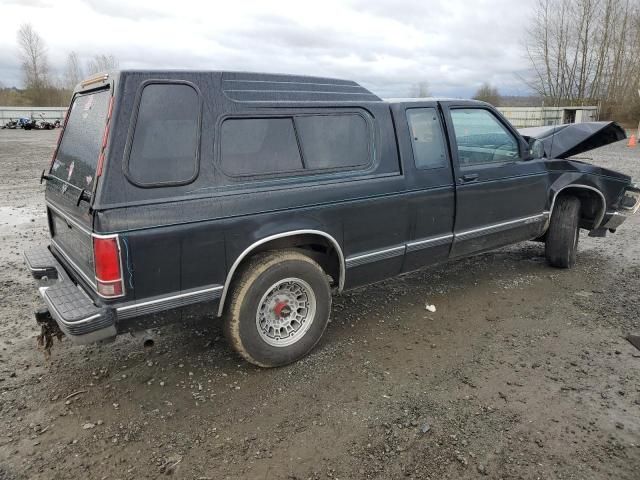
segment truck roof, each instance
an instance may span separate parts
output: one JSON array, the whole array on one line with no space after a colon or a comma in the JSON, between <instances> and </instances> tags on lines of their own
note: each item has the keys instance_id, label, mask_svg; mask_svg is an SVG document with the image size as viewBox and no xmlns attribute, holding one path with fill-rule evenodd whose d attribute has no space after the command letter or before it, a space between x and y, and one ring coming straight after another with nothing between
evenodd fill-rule
<instances>
[{"instance_id":1,"label":"truck roof","mask_svg":"<svg viewBox=\"0 0 640 480\"><path fill-rule=\"evenodd\" d=\"M412 97L388 98L382 99L388 103L406 103L429 102L457 101L471 102L480 104L485 103L480 101L467 99L448 97L422 97L416 98Z\"/></svg>"},{"instance_id":2,"label":"truck roof","mask_svg":"<svg viewBox=\"0 0 640 480\"><path fill-rule=\"evenodd\" d=\"M107 76L121 76L146 75L158 78L175 78L186 74L191 76L200 75L210 76L220 80L223 94L232 100L240 102L381 102L392 104L426 102L453 101L459 101L463 99L441 97L413 98L389 98L383 99L355 81L335 78L288 74L230 71L173 69L123 69L99 73L90 78L103 78ZM464 99L465 102L482 104L483 102Z\"/></svg>"},{"instance_id":3,"label":"truck roof","mask_svg":"<svg viewBox=\"0 0 640 480\"><path fill-rule=\"evenodd\" d=\"M181 74L196 75L209 75L214 79L220 79L223 93L232 100L243 102L262 102L285 101L324 102L328 101L337 102L382 102L381 98L356 82L349 80L299 75L245 72L194 70L118 70L107 73L123 76L146 74L152 75L157 78L164 76L171 78Z\"/></svg>"}]
</instances>

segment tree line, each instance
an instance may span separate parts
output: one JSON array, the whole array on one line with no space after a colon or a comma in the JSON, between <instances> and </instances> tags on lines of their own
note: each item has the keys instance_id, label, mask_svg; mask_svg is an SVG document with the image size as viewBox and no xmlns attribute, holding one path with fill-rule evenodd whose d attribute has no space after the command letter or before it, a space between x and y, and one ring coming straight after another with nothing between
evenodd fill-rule
<instances>
[{"instance_id":1,"label":"tree line","mask_svg":"<svg viewBox=\"0 0 640 480\"><path fill-rule=\"evenodd\" d=\"M118 68L120 62L111 54L100 54L96 55L83 65L77 53L73 51L68 54L63 72L56 72L51 66L48 56L48 49L43 39L29 23L21 25L17 33L18 47L18 53L21 65L24 89L8 88L0 85L0 105L19 106L64 106L68 105L73 89L83 78L99 72Z\"/></svg>"}]
</instances>

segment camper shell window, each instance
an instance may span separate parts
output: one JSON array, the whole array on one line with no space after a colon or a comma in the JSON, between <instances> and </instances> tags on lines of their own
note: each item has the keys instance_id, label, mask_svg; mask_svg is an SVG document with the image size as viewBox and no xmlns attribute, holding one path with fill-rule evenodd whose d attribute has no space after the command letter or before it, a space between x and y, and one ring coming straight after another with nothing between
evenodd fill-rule
<instances>
[{"instance_id":1,"label":"camper shell window","mask_svg":"<svg viewBox=\"0 0 640 480\"><path fill-rule=\"evenodd\" d=\"M256 176L289 173L306 174L316 172L350 169L362 169L372 164L373 158L372 137L368 121L360 113L341 113L339 114L305 114L276 117L229 118L223 121L220 131L221 168L228 176Z\"/></svg>"},{"instance_id":2,"label":"camper shell window","mask_svg":"<svg viewBox=\"0 0 640 480\"><path fill-rule=\"evenodd\" d=\"M142 187L149 187L187 184L195 180L198 175L201 121L201 102L199 93L194 86L186 83L148 83L143 86L138 102L138 108L133 129L129 136L127 162L124 169L131 182Z\"/></svg>"}]
</instances>

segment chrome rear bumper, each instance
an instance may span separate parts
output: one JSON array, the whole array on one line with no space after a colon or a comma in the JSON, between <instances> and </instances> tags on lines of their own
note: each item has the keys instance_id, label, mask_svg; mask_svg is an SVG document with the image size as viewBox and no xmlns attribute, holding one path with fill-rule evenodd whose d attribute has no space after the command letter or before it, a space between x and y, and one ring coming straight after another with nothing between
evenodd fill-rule
<instances>
[{"instance_id":1,"label":"chrome rear bumper","mask_svg":"<svg viewBox=\"0 0 640 480\"><path fill-rule=\"evenodd\" d=\"M52 317L62 331L74 344L86 344L104 340L110 340L116 336L116 320L113 309L95 304L88 294L68 277L63 267L46 247L24 252L25 261L33 277L39 280L45 281L48 285L39 287L39 291ZM49 279L57 280L50 284Z\"/></svg>"}]
</instances>

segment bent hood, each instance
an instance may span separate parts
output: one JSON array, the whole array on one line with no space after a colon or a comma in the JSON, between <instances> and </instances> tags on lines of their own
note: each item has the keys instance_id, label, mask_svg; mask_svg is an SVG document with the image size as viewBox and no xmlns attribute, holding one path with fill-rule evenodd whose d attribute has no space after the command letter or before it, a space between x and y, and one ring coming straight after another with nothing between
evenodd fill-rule
<instances>
[{"instance_id":1,"label":"bent hood","mask_svg":"<svg viewBox=\"0 0 640 480\"><path fill-rule=\"evenodd\" d=\"M625 130L615 122L586 122L553 126L523 128L518 130L525 138L535 138L543 143L546 158L565 158L583 153L587 151L607 145L626 138Z\"/></svg>"}]
</instances>

